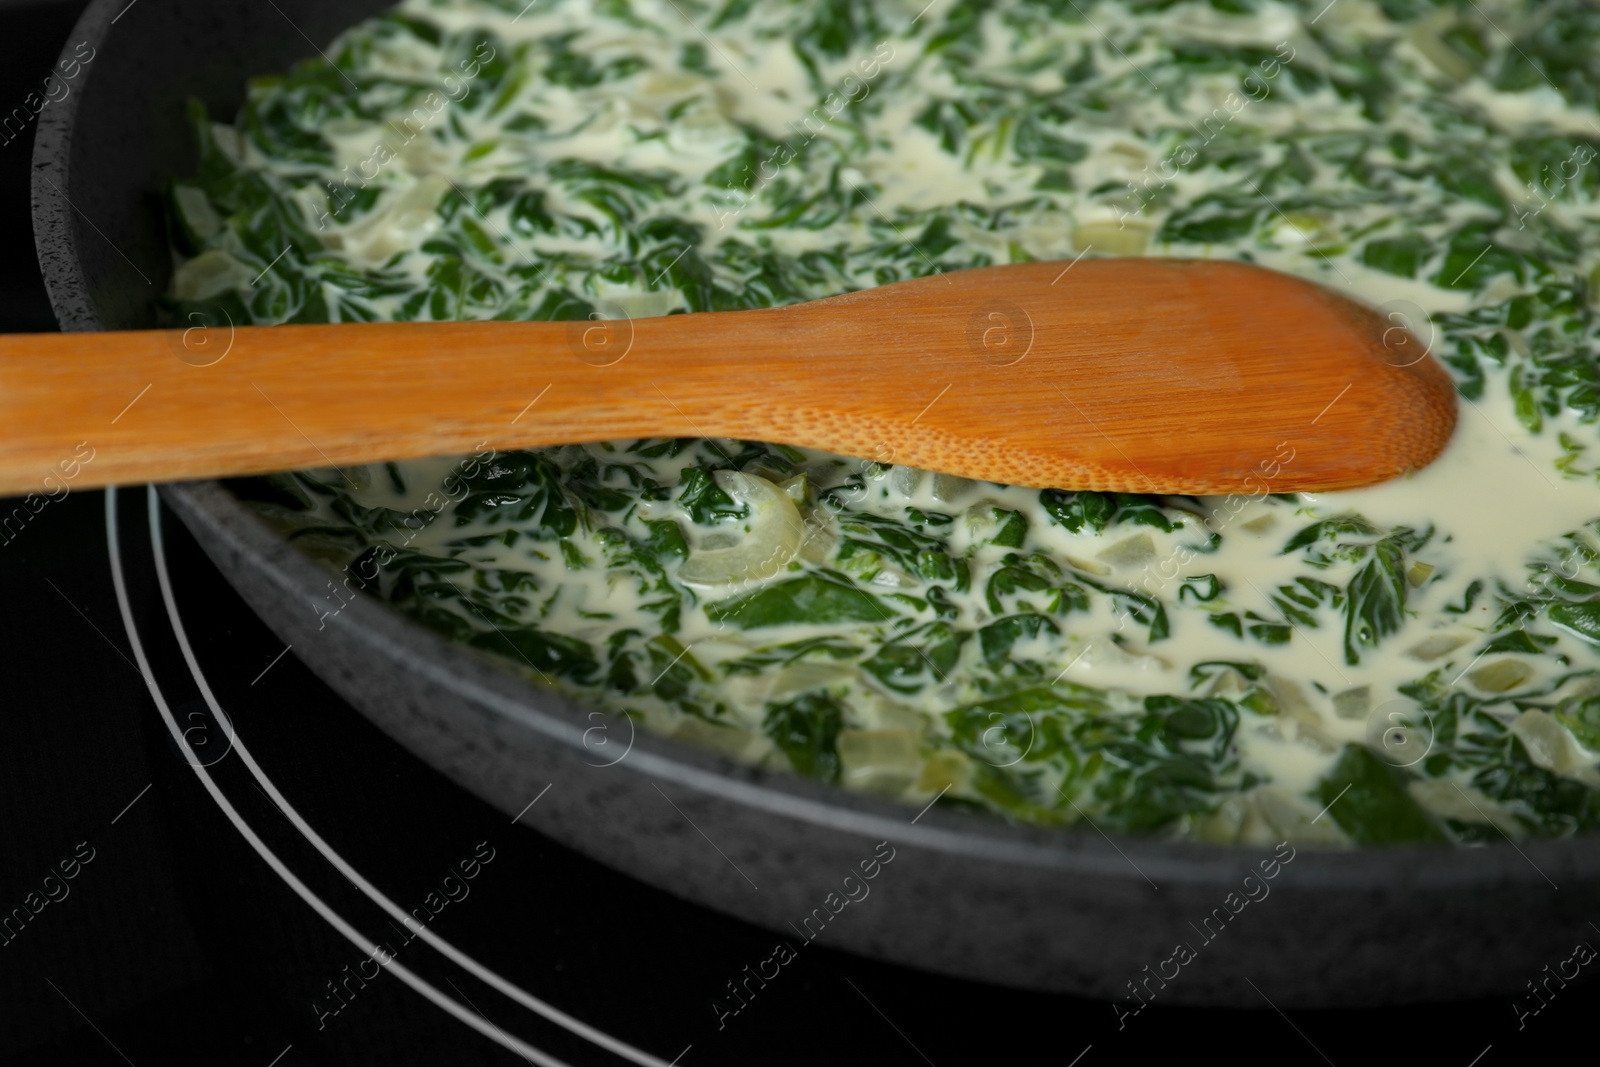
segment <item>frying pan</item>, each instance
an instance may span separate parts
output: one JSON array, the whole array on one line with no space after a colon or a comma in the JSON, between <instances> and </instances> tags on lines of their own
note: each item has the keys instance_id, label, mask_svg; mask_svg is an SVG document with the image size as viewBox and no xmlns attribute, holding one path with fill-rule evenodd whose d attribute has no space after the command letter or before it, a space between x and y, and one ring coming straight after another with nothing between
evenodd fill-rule
<instances>
[{"instance_id":1,"label":"frying pan","mask_svg":"<svg viewBox=\"0 0 1600 1067\"><path fill-rule=\"evenodd\" d=\"M1600 841L1582 838L1466 849L1427 846L1328 852L1290 841L1270 883L1259 868L1275 851L1105 836L1089 826L1043 831L937 805L926 811L732 763L713 752L647 734L530 682L364 598L326 615L329 573L276 536L219 482L166 485L162 496L252 608L340 696L440 772L527 826L662 889L771 929L792 945L801 939L930 970L1008 985L1128 1001L1135 985L1169 1003L1251 1006L1355 1006L1515 993L1589 933L1584 905L1600 891ZM97 0L88 7L62 55L94 53L72 81L70 95L39 115L32 208L43 275L63 330L147 328L170 273L158 190L194 166L183 102L197 96L223 121L237 113L246 77L279 71L327 44L340 30L388 6L381 0ZM863 899L838 903L862 884L862 865L887 854ZM1251 874L1271 892L1235 910ZM1176 946L1192 952L1174 978Z\"/></svg>"}]
</instances>

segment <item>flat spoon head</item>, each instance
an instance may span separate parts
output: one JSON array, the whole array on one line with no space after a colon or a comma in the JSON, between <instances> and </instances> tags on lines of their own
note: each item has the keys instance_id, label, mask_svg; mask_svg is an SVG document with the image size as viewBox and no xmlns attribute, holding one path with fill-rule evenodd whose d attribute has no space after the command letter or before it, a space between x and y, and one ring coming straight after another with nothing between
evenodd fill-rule
<instances>
[{"instance_id":1,"label":"flat spoon head","mask_svg":"<svg viewBox=\"0 0 1600 1067\"><path fill-rule=\"evenodd\" d=\"M1451 438L1456 412L1452 379L1400 322L1303 280L1242 263L1141 258L1008 265L938 275L784 308L583 322L378 323L12 336L0 340L0 493L27 493L65 462L77 487L248 474L500 449L654 436L721 436L771 441L1010 484L1166 494L1216 494L1334 490L1382 481L1429 463Z\"/></svg>"},{"instance_id":2,"label":"flat spoon head","mask_svg":"<svg viewBox=\"0 0 1600 1067\"><path fill-rule=\"evenodd\" d=\"M844 452L867 455L874 444L894 462L1013 484L1165 494L1253 492L1270 480L1273 492L1334 490L1376 483L1424 466L1441 452L1455 429L1456 397L1452 379L1402 321L1300 279L1243 263L1168 259L1106 259L984 268L868 290L794 309L809 315L848 309L869 323L860 340L879 354L870 372L839 384L840 397L826 411L778 413L773 431L784 440L828 437L842 410L882 419L879 443L855 436ZM848 370L830 359L829 374Z\"/></svg>"}]
</instances>

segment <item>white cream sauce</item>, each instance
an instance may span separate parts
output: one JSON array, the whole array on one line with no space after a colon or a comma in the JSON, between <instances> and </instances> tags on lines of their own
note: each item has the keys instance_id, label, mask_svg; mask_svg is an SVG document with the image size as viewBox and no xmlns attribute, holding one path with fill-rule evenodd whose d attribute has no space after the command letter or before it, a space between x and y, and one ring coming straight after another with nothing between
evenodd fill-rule
<instances>
[{"instance_id":1,"label":"white cream sauce","mask_svg":"<svg viewBox=\"0 0 1600 1067\"><path fill-rule=\"evenodd\" d=\"M1052 20L1008 2L980 14L959 61L923 52L952 13L941 8L912 23L918 4L879 5L884 32L809 70L795 44L807 7L759 2L748 19L711 26L711 11L662 0L631 0L633 21L550 0L517 13L485 3L408 0L400 10L468 37L489 29L525 80L506 108L447 107L420 143L400 146L388 121L327 128L338 168L357 166L382 141L397 148L373 211L319 231L331 254L372 270L385 263L425 286L431 258L420 245L445 225L432 209L450 189L533 174L552 212L592 221L595 233L515 233L512 204L493 207L480 221L506 255L474 265L491 276L521 262L561 261L546 281L650 315L688 308L687 296L669 284L590 273L630 240L578 185L538 178L558 160L671 176L669 194L633 199L642 217L679 217L702 227L696 252L716 269L726 242L760 245L787 257L847 251L833 278L805 297L878 284L879 246L916 238L930 213L961 204L1014 207L998 224L955 219L949 229L967 256L1066 259L1084 250L1219 257L1238 255L1333 286L1374 305L1406 300L1431 316L1464 313L1534 288L1506 274L1475 291L1434 284L1450 235L1466 223L1499 218L1485 203L1447 193L1425 168L1375 191L1315 151L1318 140L1341 134L1413 144L1409 159L1375 146L1367 165L1400 170L1463 144L1491 157L1520 132L1596 134L1595 114L1547 88L1501 93L1479 78L1442 83L1435 65L1453 61L1366 0L1343 0L1313 32L1309 7L1270 2L1244 17L1196 1L1145 14L1111 3L1085 4L1091 18ZM1143 590L1167 606L1171 636L1152 642L1099 594L1088 611L1058 616L1062 631L1017 641L1011 656L1043 665L1048 678L1107 690L1130 711L1145 694L1195 694L1189 670L1203 661L1245 661L1265 668L1277 715L1244 714L1234 742L1241 765L1271 784L1252 822L1184 824L1177 832L1263 840L1318 808L1311 792L1344 743L1373 743L1371 716L1334 697L1366 686L1366 709L1397 701L1400 687L1435 671L1468 690L1496 660L1524 660L1531 692L1569 669L1600 666L1594 647L1563 633L1550 654L1475 657L1499 609L1490 595L1464 614L1445 611L1475 582L1520 588L1531 552L1600 516L1595 478L1560 473L1558 432L1592 444L1595 430L1568 412L1531 434L1515 417L1505 371L1489 366L1481 400L1465 401L1448 451L1428 468L1371 490L1252 502L1235 516L1225 501L1167 502L1186 525L1172 533L1134 524L1075 534L1052 522L1034 490L970 484L936 497L932 475L907 480L873 467L863 510L903 522L907 507L954 515L949 546L974 572L950 625L972 630L994 621L982 595L985 578L1009 555L966 519L992 504L1028 517L1025 546L1109 587ZM878 624L798 624L746 632L713 622L701 603L686 607L676 638L717 681L732 729L721 733L648 692L625 703L655 725L712 739L751 758L781 760L762 731L763 711L776 696L822 687L849 697L851 731L928 732L921 767L846 766L846 777L878 774L876 787L919 802L968 779L935 772L948 709L990 696L994 680L975 671L976 640L944 681L912 696L887 691L848 662L810 660L779 670L721 677L720 666L761 646L840 633L868 647L884 634ZM1307 575L1344 587L1356 566L1313 569L1283 545L1309 522L1353 511L1382 528L1434 529L1432 540L1407 558L1420 577L1408 594L1404 627L1348 663L1341 616L1327 607L1280 645L1237 636L1206 621L1212 613L1252 611L1277 620L1272 591ZM572 569L549 539L459 549L450 541L506 528L500 521L440 522L418 532L409 547L539 577L528 622L599 644L622 628L651 625L635 575L600 565ZM1389 59L1409 72L1389 117L1377 122L1330 86L1296 87L1290 69L1338 70L1341 50L1410 34ZM1081 159L1019 158L1017 93L1066 94L1077 115L1048 131L1083 147ZM638 56L644 68L624 78L581 87L549 84L539 73L552 35L577 31L573 48L595 63ZM1206 196L1261 212L1247 234L1206 243L1167 239L1161 226ZM410 491L396 494L379 468L362 474L361 504L413 511L450 479L456 459L400 464ZM1551 225L1586 229L1572 274L1596 270L1596 205L1574 185L1540 211ZM820 195L832 186L861 192L831 223L764 228L798 190ZM365 62L372 70L426 77L441 65L435 50L406 35L382 38ZM1313 174L1303 190L1261 192L1253 165L1219 165L1214 153L1231 147L1268 164L1302 153ZM1428 246L1414 278L1370 266L1359 254L1367 235L1418 235ZM1252 48L1274 59L1197 74L1169 61L1171 47L1199 44ZM711 181L754 132L763 170L750 193ZM951 151L920 121L937 101L966 102L974 112ZM856 576L874 592L926 593L923 580L888 566ZM866 465L812 454L809 459L814 493ZM641 538L646 517L693 525L671 500L633 511L620 527ZM1218 578L1220 597L1201 606L1178 598L1186 578ZM1194 508L1226 514L1214 554L1187 550L1207 537ZM1133 565L1101 562L1108 548L1148 537L1148 559ZM294 168L249 145L247 162L292 184ZM1099 106L1086 108L1069 66L1086 56ZM1516 175L1501 165L1495 179L1511 204L1531 202ZM645 462L662 484L676 484L684 458ZM227 273L207 273L179 271L178 296ZM1578 747L1564 774L1593 776L1594 755ZM378 318L396 315L410 293L368 301ZM605 557L588 530L572 540L590 560ZM836 540L839 523L820 508L811 521ZM296 187L310 223L320 188ZM776 141L787 138L792 158L768 165ZM702 50L702 70L681 65L688 47ZM807 564L829 563L827 548L814 546ZM1071 180L1041 189L1041 179L1059 171ZM519 131L506 124L520 115L538 122Z\"/></svg>"}]
</instances>

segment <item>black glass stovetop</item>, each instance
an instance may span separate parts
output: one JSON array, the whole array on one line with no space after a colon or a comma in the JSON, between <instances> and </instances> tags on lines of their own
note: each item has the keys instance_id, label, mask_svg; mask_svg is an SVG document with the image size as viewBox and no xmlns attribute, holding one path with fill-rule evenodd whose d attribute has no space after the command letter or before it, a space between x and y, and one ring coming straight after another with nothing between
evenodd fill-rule
<instances>
[{"instance_id":1,"label":"black glass stovetop","mask_svg":"<svg viewBox=\"0 0 1600 1067\"><path fill-rule=\"evenodd\" d=\"M1343 1012L1201 1011L1152 1004L1134 1017L1108 1003L1003 990L858 959L818 944L769 982L750 985L747 970L771 956L773 935L659 892L512 823L403 751L323 686L239 600L152 492L140 487L37 497L0 535L0 1061L31 1064L336 1064L961 1064L1045 1058L1061 1067L1226 1052L1252 1062L1356 1064L1408 1054L1459 1067L1524 1061L1578 1047L1595 986L1490 1001ZM3 122L11 103L24 108L70 34L79 3L0 3L0 330L53 329L34 258L27 204L31 125ZM369 938L386 946L382 966L357 944ZM22 501L2 501L0 516L16 516Z\"/></svg>"}]
</instances>

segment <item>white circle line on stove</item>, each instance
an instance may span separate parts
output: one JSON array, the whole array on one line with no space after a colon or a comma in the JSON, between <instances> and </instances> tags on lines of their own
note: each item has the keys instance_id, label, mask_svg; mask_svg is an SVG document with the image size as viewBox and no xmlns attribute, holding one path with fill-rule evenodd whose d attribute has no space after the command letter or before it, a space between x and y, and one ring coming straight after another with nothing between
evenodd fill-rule
<instances>
[{"instance_id":1,"label":"white circle line on stove","mask_svg":"<svg viewBox=\"0 0 1600 1067\"><path fill-rule=\"evenodd\" d=\"M207 767L191 762L191 767L218 808L275 874L326 922L359 949L371 956L379 948L308 888L261 839L237 811L214 780ZM122 562L117 510L117 488L109 486L105 491L108 550L114 589L120 612L139 670L174 742L182 746L182 734L152 670L134 620ZM515 1037L506 1034L488 1020L477 1015L392 959L387 967L408 986L446 1012L499 1045L545 1067L567 1067L571 1066ZM157 515L159 506L153 485L146 488ZM164 563L156 553L158 578L165 582Z\"/></svg>"},{"instance_id":2,"label":"white circle line on stove","mask_svg":"<svg viewBox=\"0 0 1600 1067\"><path fill-rule=\"evenodd\" d=\"M418 927L416 936L490 987L558 1026L618 1056L647 1067L674 1067L666 1062L592 1026L524 990L425 927ZM236 727L228 726L230 742L253 777L298 832L336 869L392 918L404 924L410 915L362 875L311 826L257 764ZM170 582L158 494L148 487L149 521L153 556L162 597L170 623L184 659L207 707L221 722L229 723L191 646Z\"/></svg>"}]
</instances>

